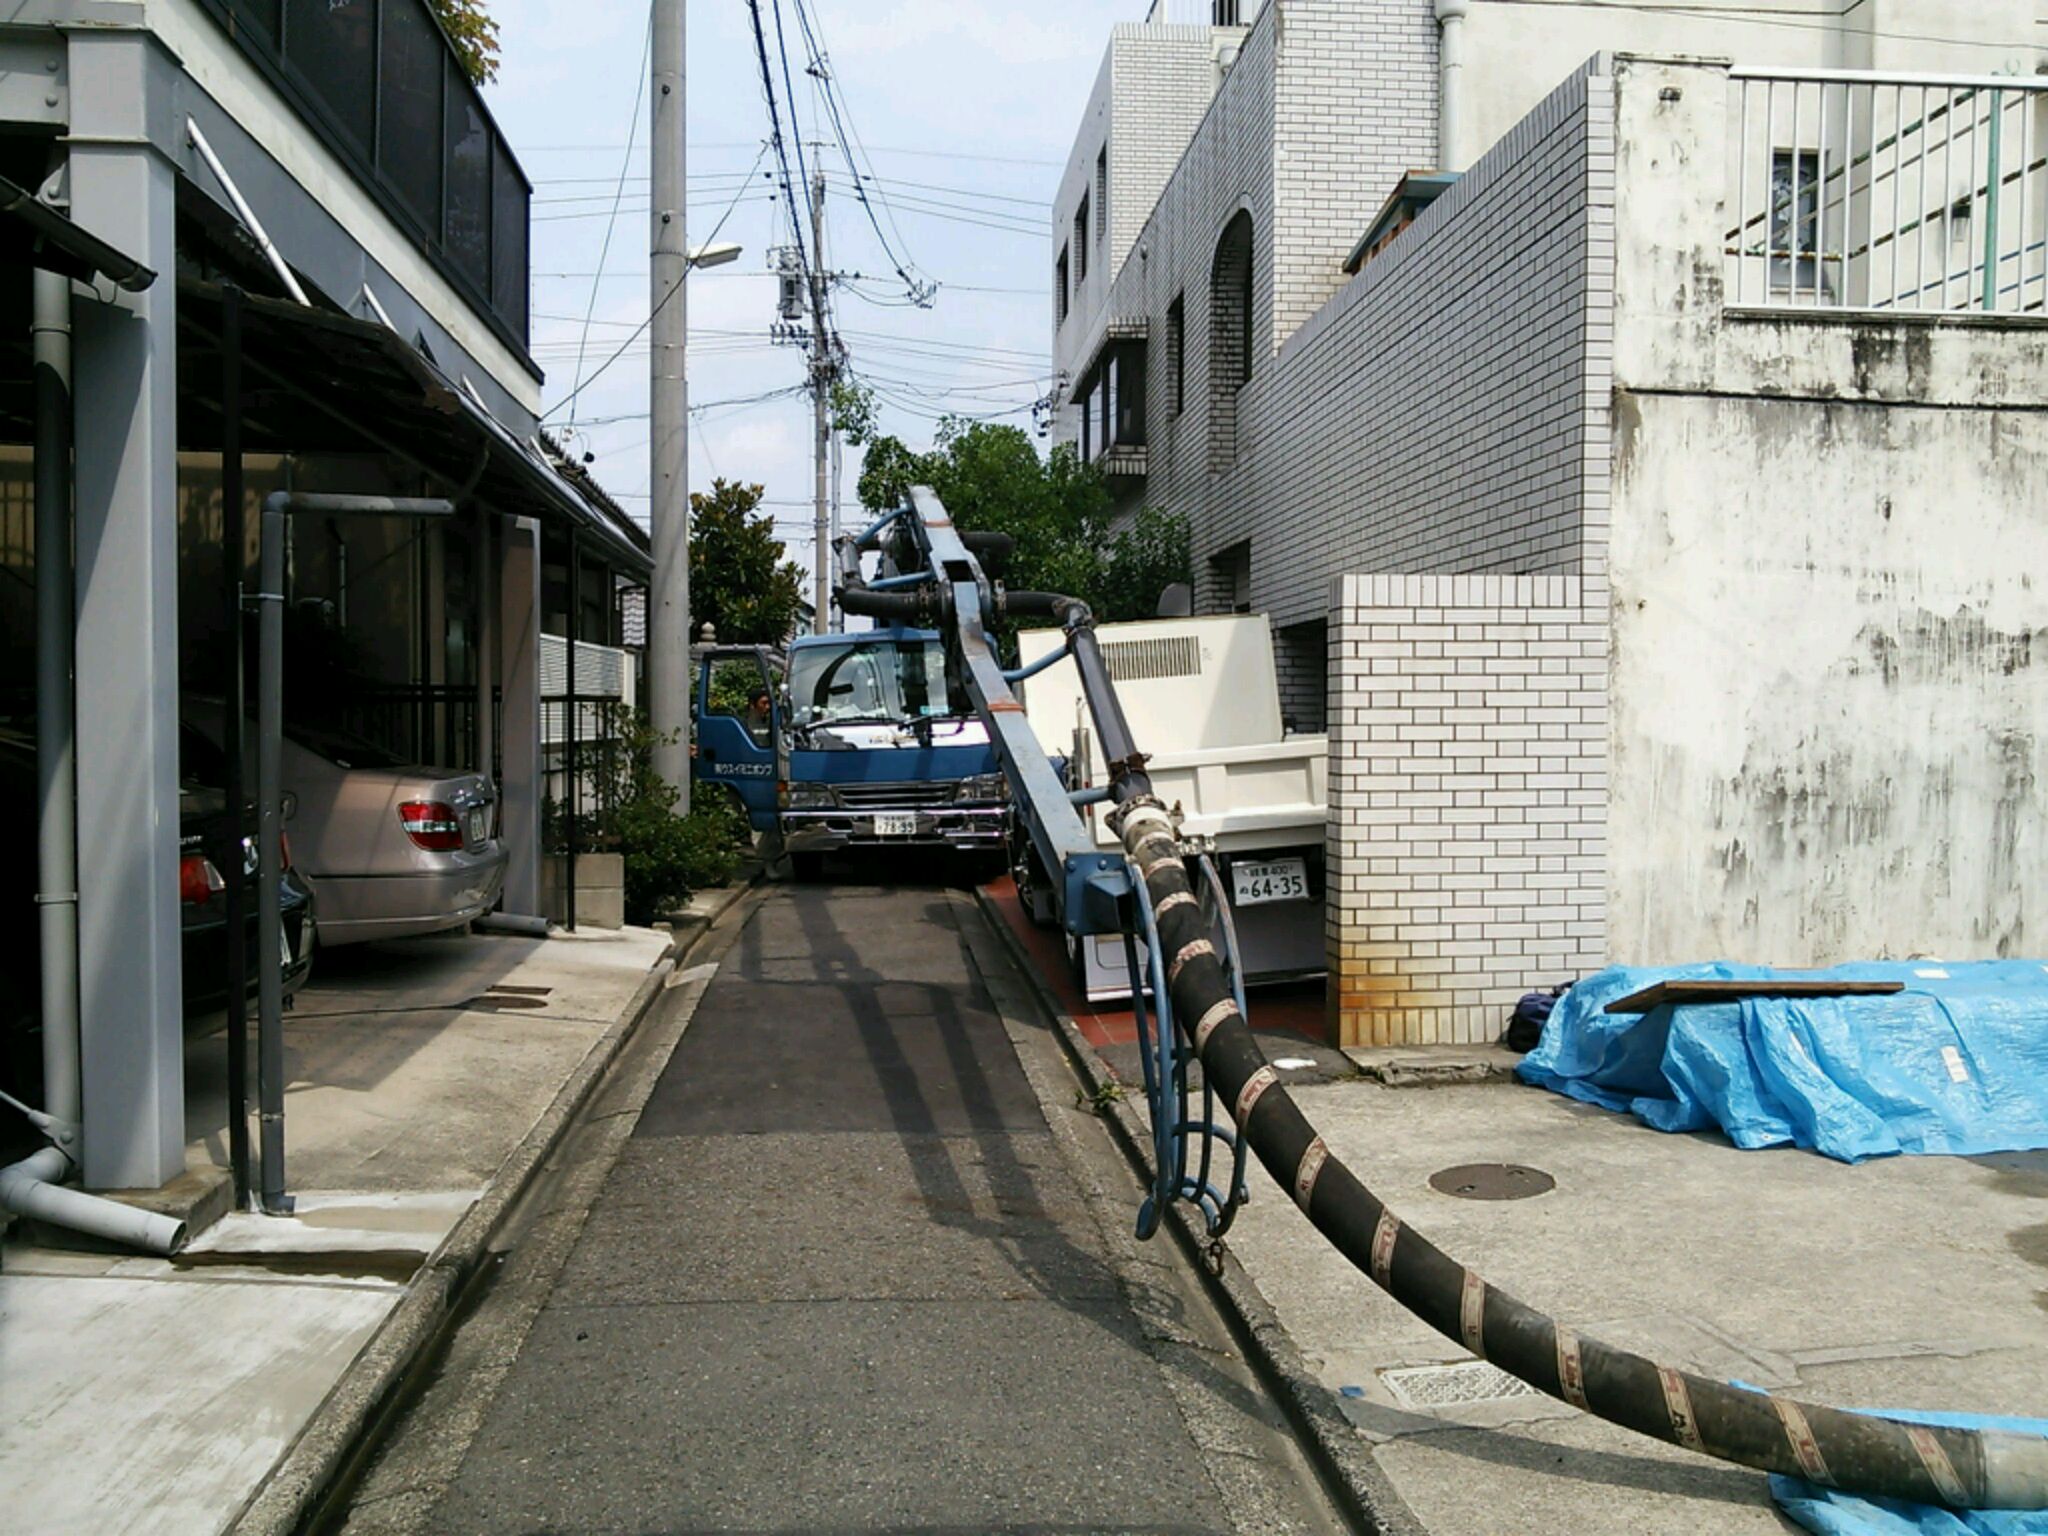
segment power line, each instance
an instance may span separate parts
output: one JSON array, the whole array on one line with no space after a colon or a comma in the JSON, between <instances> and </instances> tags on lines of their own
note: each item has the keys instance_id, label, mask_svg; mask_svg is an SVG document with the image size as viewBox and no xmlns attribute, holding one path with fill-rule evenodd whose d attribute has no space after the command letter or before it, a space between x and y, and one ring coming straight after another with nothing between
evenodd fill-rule
<instances>
[{"instance_id":1,"label":"power line","mask_svg":"<svg viewBox=\"0 0 2048 1536\"><path fill-rule=\"evenodd\" d=\"M611 208L597 262L597 271L600 276L605 268L623 197L648 74L653 32L652 7L643 44L643 54L637 74L636 94L629 119L629 136L613 193ZM580 390L592 315L597 301L599 277L593 277L580 333L572 382L579 387L571 392L572 407L567 426L573 429L576 419L572 404Z\"/></svg>"},{"instance_id":2,"label":"power line","mask_svg":"<svg viewBox=\"0 0 2048 1536\"><path fill-rule=\"evenodd\" d=\"M691 265L686 261L683 273L650 309L650 313L602 364L572 390L571 394L542 416L543 422L573 402L627 352L634 342L651 327L654 319L681 290L691 271ZM713 244L741 199L736 197L720 218L704 244ZM765 157L766 149L764 145L760 156Z\"/></svg>"}]
</instances>

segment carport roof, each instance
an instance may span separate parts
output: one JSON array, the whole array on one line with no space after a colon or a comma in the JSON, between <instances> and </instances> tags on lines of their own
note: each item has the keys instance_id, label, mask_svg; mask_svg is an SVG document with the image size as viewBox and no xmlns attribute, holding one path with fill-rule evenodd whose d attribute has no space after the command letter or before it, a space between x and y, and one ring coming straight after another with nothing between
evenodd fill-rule
<instances>
[{"instance_id":1,"label":"carport roof","mask_svg":"<svg viewBox=\"0 0 2048 1536\"><path fill-rule=\"evenodd\" d=\"M409 464L450 493L468 493L501 512L532 516L583 530L619 569L645 578L653 568L647 539L594 484L586 490L552 464L540 439L523 440L494 417L480 400L384 324L247 293L242 296L243 436L245 450L285 453L383 451ZM189 448L201 422L217 437L222 409L217 375L192 367L195 347L219 356L223 289L217 284L182 276L178 282L178 316L186 354L181 366L181 442Z\"/></svg>"}]
</instances>

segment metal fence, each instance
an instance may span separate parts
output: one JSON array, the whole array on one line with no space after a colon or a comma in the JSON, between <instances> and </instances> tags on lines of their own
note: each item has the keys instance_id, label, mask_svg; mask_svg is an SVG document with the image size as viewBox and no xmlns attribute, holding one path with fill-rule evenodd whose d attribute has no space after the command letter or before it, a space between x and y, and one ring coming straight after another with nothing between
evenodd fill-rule
<instances>
[{"instance_id":1,"label":"metal fence","mask_svg":"<svg viewBox=\"0 0 2048 1536\"><path fill-rule=\"evenodd\" d=\"M2048 83L2020 77L1924 77L1865 72L1733 70L1736 157L1731 176L1735 223L1726 240L1728 302L1752 307L2024 315L2048 313L2048 257L2043 257L2048 188L2043 172Z\"/></svg>"}]
</instances>

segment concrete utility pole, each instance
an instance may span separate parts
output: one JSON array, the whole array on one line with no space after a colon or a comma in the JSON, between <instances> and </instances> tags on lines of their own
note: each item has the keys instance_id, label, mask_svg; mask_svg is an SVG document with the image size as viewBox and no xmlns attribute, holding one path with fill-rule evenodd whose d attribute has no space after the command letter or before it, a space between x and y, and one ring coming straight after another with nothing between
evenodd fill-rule
<instances>
[{"instance_id":1,"label":"concrete utility pole","mask_svg":"<svg viewBox=\"0 0 2048 1536\"><path fill-rule=\"evenodd\" d=\"M811 275L812 339L811 375L814 398L815 597L814 632L823 635L831 630L829 461L831 436L829 415L831 386L837 370L829 338L826 314L828 287L824 248L826 182L822 168L814 174L811 191L813 269Z\"/></svg>"},{"instance_id":2,"label":"concrete utility pole","mask_svg":"<svg viewBox=\"0 0 2048 1536\"><path fill-rule=\"evenodd\" d=\"M685 55L685 0L652 0L651 73L651 348L650 513L655 572L647 606L650 715L657 736L674 739L654 748L654 768L659 777L678 790L677 812L689 812L690 576L686 377L688 247L686 238Z\"/></svg>"}]
</instances>

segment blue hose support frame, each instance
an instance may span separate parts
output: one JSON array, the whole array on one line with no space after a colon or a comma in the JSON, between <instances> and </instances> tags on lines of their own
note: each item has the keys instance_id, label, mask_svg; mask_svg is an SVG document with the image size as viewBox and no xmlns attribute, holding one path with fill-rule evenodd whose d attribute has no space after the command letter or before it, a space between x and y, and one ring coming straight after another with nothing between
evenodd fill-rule
<instances>
[{"instance_id":1,"label":"blue hose support frame","mask_svg":"<svg viewBox=\"0 0 2048 1536\"><path fill-rule=\"evenodd\" d=\"M1122 934L1153 1136L1154 1185L1140 1207L1135 1236L1145 1241L1155 1233L1168 1204L1181 1198L1201 1210L1208 1238L1218 1241L1227 1233L1248 1194L1245 1181L1247 1147L1242 1137L1218 1122L1214 1091L1204 1073L1199 1116L1193 1114L1189 1070L1196 1057L1192 1046L1177 1025L1167 985L1165 959L1146 883L1134 879L1134 904L1145 944L1145 959L1141 966L1136 936L1128 925ZM1245 1007L1235 933L1213 864L1205 854L1201 860L1210 894L1220 907L1222 955L1241 1016ZM1218 1147L1229 1149L1230 1171L1227 1187L1220 1190L1213 1181ZM1200 1144L1191 1173L1191 1142ZM1147 1005L1147 979L1153 1006Z\"/></svg>"}]
</instances>

